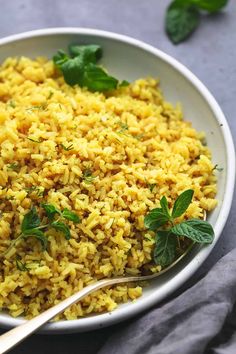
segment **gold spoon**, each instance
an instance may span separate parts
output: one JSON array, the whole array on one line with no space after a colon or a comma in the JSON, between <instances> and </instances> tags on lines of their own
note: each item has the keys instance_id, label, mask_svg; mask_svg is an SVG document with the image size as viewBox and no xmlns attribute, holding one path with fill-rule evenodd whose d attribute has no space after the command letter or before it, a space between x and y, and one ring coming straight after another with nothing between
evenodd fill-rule
<instances>
[{"instance_id":1,"label":"gold spoon","mask_svg":"<svg viewBox=\"0 0 236 354\"><path fill-rule=\"evenodd\" d=\"M171 269L185 257L190 251L195 243L192 243L181 256L176 259L173 263L159 272L149 275L131 276L127 276L108 279L104 279L87 286L73 295L47 310L39 315L12 329L0 336L0 354L5 353L11 349L37 330L38 329L57 315L63 312L67 308L73 304L81 300L86 296L94 292L95 291L107 286L116 285L122 283L150 280L158 277L167 272ZM206 217L204 214L204 220Z\"/></svg>"}]
</instances>

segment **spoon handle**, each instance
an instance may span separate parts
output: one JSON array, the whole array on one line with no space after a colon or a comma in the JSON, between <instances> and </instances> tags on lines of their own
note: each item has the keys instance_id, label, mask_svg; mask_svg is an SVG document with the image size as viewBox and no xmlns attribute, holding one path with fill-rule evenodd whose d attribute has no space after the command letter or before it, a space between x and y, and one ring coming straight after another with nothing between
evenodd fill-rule
<instances>
[{"instance_id":1,"label":"spoon handle","mask_svg":"<svg viewBox=\"0 0 236 354\"><path fill-rule=\"evenodd\" d=\"M95 291L107 286L114 285L121 283L132 282L137 281L150 280L156 278L165 273L175 266L180 260L186 256L193 247L194 243L192 243L186 251L170 265L159 272L150 275L142 276L143 275L135 276L121 277L108 279L104 279L87 286L73 295L47 310L39 315L12 329L0 336L0 354L4 354L37 330L39 328L57 315L64 311L68 307L82 299L86 296Z\"/></svg>"},{"instance_id":2,"label":"spoon handle","mask_svg":"<svg viewBox=\"0 0 236 354\"><path fill-rule=\"evenodd\" d=\"M43 325L62 312L71 305L76 302L82 299L86 296L95 291L105 286L112 285L129 281L128 278L119 278L101 280L93 284L87 286L73 295L37 316L14 328L0 336L0 354L5 353L11 349L34 332Z\"/></svg>"}]
</instances>

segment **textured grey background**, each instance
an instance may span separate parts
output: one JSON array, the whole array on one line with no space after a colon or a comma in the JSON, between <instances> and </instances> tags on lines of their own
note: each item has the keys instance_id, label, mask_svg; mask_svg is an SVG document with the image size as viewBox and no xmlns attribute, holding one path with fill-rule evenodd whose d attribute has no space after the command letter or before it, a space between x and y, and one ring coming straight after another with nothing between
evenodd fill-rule
<instances>
[{"instance_id":1,"label":"textured grey background","mask_svg":"<svg viewBox=\"0 0 236 354\"><path fill-rule=\"evenodd\" d=\"M29 30L51 27L88 27L112 31L131 36L151 44L176 58L184 64L198 76L213 94L221 106L228 120L234 140L236 140L236 26L236 0L231 0L228 6L221 14L206 16L201 20L201 25L189 40L177 46L171 45L164 32L164 15L166 7L171 0L56 0L7 0L0 0L0 37ZM96 353L106 340L110 334L122 328L122 324L105 329L88 333L72 335L48 336L33 336L11 352L17 354L22 353L26 354L34 352L36 354L42 353L47 354L77 353L88 354ZM198 279L223 255L236 246L236 220L235 215L236 201L234 197L232 209L221 238L210 257L195 275L178 293L188 287Z\"/></svg>"}]
</instances>

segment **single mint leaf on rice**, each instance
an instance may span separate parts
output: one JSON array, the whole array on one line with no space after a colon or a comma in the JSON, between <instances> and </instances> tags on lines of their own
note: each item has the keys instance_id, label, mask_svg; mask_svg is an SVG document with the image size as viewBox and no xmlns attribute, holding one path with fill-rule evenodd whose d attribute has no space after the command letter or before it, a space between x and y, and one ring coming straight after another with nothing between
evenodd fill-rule
<instances>
[{"instance_id":1,"label":"single mint leaf on rice","mask_svg":"<svg viewBox=\"0 0 236 354\"><path fill-rule=\"evenodd\" d=\"M85 86L86 87L91 91L97 91L101 92L116 89L118 84L118 80L115 78L109 75L100 67L99 67L92 63L90 63L85 66L84 71L83 78L81 84L81 86Z\"/></svg>"},{"instance_id":2,"label":"single mint leaf on rice","mask_svg":"<svg viewBox=\"0 0 236 354\"><path fill-rule=\"evenodd\" d=\"M171 41L175 44L177 44L183 41L194 32L194 30L198 27L200 20L200 14L198 8L194 5L188 2L175 0L171 3L166 12L165 25L166 32Z\"/></svg>"},{"instance_id":3,"label":"single mint leaf on rice","mask_svg":"<svg viewBox=\"0 0 236 354\"><path fill-rule=\"evenodd\" d=\"M53 223L52 221L51 227L52 227L56 230L62 232L67 240L69 240L71 237L69 226L64 223L59 221L54 221Z\"/></svg>"},{"instance_id":4,"label":"single mint leaf on rice","mask_svg":"<svg viewBox=\"0 0 236 354\"><path fill-rule=\"evenodd\" d=\"M95 64L102 56L102 50L101 46L92 44L93 45L80 45L72 44L70 45L69 46L69 51L72 57L74 57L81 56L85 64L90 62Z\"/></svg>"},{"instance_id":5,"label":"single mint leaf on rice","mask_svg":"<svg viewBox=\"0 0 236 354\"><path fill-rule=\"evenodd\" d=\"M53 220L54 216L57 214L61 214L60 210L53 205L51 204L45 203L41 203L42 208L44 209L49 220Z\"/></svg>"},{"instance_id":6,"label":"single mint leaf on rice","mask_svg":"<svg viewBox=\"0 0 236 354\"><path fill-rule=\"evenodd\" d=\"M181 216L187 209L190 204L191 203L194 192L192 189L189 189L180 194L176 200L173 207L172 214L172 218L176 218Z\"/></svg>"},{"instance_id":7,"label":"single mint leaf on rice","mask_svg":"<svg viewBox=\"0 0 236 354\"><path fill-rule=\"evenodd\" d=\"M78 84L81 86L84 86L82 85L83 81L84 69L84 64L81 58L80 57L76 57L72 59L69 59L63 63L60 67L60 69L62 72L66 83L70 85L71 86Z\"/></svg>"},{"instance_id":8,"label":"single mint leaf on rice","mask_svg":"<svg viewBox=\"0 0 236 354\"><path fill-rule=\"evenodd\" d=\"M33 229L39 226L40 224L40 220L39 216L35 207L32 207L30 211L26 214L25 215L22 222L21 229L22 233L25 233L26 230Z\"/></svg>"},{"instance_id":9,"label":"single mint leaf on rice","mask_svg":"<svg viewBox=\"0 0 236 354\"><path fill-rule=\"evenodd\" d=\"M75 223L80 223L81 221L79 216L75 213L65 208L64 210L63 208L62 215L65 219L66 219L71 221Z\"/></svg>"},{"instance_id":10,"label":"single mint leaf on rice","mask_svg":"<svg viewBox=\"0 0 236 354\"><path fill-rule=\"evenodd\" d=\"M169 266L175 259L176 255L176 249L177 245L176 236L169 231L158 231L156 235L156 237L155 241L156 241L153 255L154 257L154 261L157 265L161 265L162 268Z\"/></svg>"},{"instance_id":11,"label":"single mint leaf on rice","mask_svg":"<svg viewBox=\"0 0 236 354\"><path fill-rule=\"evenodd\" d=\"M62 63L63 64L70 59L68 55L62 50L58 50L57 55L56 53L53 57L53 61L55 65L59 68L61 68Z\"/></svg>"},{"instance_id":12,"label":"single mint leaf on rice","mask_svg":"<svg viewBox=\"0 0 236 354\"><path fill-rule=\"evenodd\" d=\"M206 221L205 221L198 219L192 219L188 220L178 224L171 228L171 232L178 236L184 236L198 243L212 243L212 242L214 238L214 231L211 225Z\"/></svg>"},{"instance_id":13,"label":"single mint leaf on rice","mask_svg":"<svg viewBox=\"0 0 236 354\"><path fill-rule=\"evenodd\" d=\"M53 58L54 63L59 69L62 73L64 77L66 83L72 86L77 84L82 87L87 87L88 90L102 92L111 90L115 89L119 86L125 86L129 83L125 80L119 84L119 80L111 76L104 70L100 67L95 64L101 58L102 54L102 48L98 45L72 45L68 47L72 57L68 56L64 51L60 50L57 53Z\"/></svg>"},{"instance_id":14,"label":"single mint leaf on rice","mask_svg":"<svg viewBox=\"0 0 236 354\"><path fill-rule=\"evenodd\" d=\"M166 198L167 197L163 196L160 201L160 203L162 210L166 216L168 216L169 219L170 217L170 212L168 207L168 203Z\"/></svg>"},{"instance_id":15,"label":"single mint leaf on rice","mask_svg":"<svg viewBox=\"0 0 236 354\"><path fill-rule=\"evenodd\" d=\"M146 215L144 219L144 223L145 227L151 230L155 230L154 231L159 227L163 225L169 220L169 216L164 213L162 209L163 208L157 208L153 209Z\"/></svg>"},{"instance_id":16,"label":"single mint leaf on rice","mask_svg":"<svg viewBox=\"0 0 236 354\"><path fill-rule=\"evenodd\" d=\"M23 234L23 238L25 239L29 237L34 237L39 240L42 246L42 250L45 251L47 248L47 238L43 232L41 230L37 229L27 229L29 230L25 230L25 232Z\"/></svg>"}]
</instances>

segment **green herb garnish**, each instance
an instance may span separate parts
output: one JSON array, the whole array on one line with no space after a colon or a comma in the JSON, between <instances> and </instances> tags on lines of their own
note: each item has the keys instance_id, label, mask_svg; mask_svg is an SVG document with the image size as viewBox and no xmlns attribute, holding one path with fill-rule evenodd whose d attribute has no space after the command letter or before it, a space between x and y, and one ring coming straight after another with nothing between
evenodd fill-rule
<instances>
[{"instance_id":1,"label":"green herb garnish","mask_svg":"<svg viewBox=\"0 0 236 354\"><path fill-rule=\"evenodd\" d=\"M154 189L157 185L157 183L147 183L147 186L152 193Z\"/></svg>"},{"instance_id":2,"label":"green herb garnish","mask_svg":"<svg viewBox=\"0 0 236 354\"><path fill-rule=\"evenodd\" d=\"M72 212L66 208L64 210L63 208L62 214L61 212L62 217L75 223L79 223L81 222L80 218L76 213Z\"/></svg>"},{"instance_id":3,"label":"green herb garnish","mask_svg":"<svg viewBox=\"0 0 236 354\"><path fill-rule=\"evenodd\" d=\"M16 266L18 270L23 271L28 271L28 267L27 267L26 263L24 263L19 259L21 258L16 258Z\"/></svg>"},{"instance_id":4,"label":"green herb garnish","mask_svg":"<svg viewBox=\"0 0 236 354\"><path fill-rule=\"evenodd\" d=\"M26 107L26 111L40 110L38 111L42 110L45 110L47 107L47 103L45 103L41 105L37 105L27 108Z\"/></svg>"},{"instance_id":5,"label":"green herb garnish","mask_svg":"<svg viewBox=\"0 0 236 354\"><path fill-rule=\"evenodd\" d=\"M132 137L138 140L140 140L144 137L144 133L139 134Z\"/></svg>"},{"instance_id":6,"label":"green herb garnish","mask_svg":"<svg viewBox=\"0 0 236 354\"><path fill-rule=\"evenodd\" d=\"M63 144L61 142L60 146L66 151L74 150L72 149L74 148L72 143L67 146L67 147Z\"/></svg>"},{"instance_id":7,"label":"green herb garnish","mask_svg":"<svg viewBox=\"0 0 236 354\"><path fill-rule=\"evenodd\" d=\"M10 100L8 103L8 104L11 108L15 108L16 106L16 105L14 100Z\"/></svg>"},{"instance_id":8,"label":"green herb garnish","mask_svg":"<svg viewBox=\"0 0 236 354\"><path fill-rule=\"evenodd\" d=\"M119 81L115 78L107 74L106 71L96 64L98 60L102 57L102 48L98 45L69 45L69 51L70 55L67 55L64 51L60 50L57 53L53 58L54 63L62 73L64 77L66 83L73 86L77 84L82 87L87 87L91 91L107 91L115 89L119 86L125 86L129 83L126 81L122 81L119 85Z\"/></svg>"},{"instance_id":9,"label":"green herb garnish","mask_svg":"<svg viewBox=\"0 0 236 354\"><path fill-rule=\"evenodd\" d=\"M50 91L47 99L51 99L52 95L53 97L54 92L52 91Z\"/></svg>"},{"instance_id":10,"label":"green herb garnish","mask_svg":"<svg viewBox=\"0 0 236 354\"><path fill-rule=\"evenodd\" d=\"M51 227L58 231L62 232L67 240L69 240L71 236L70 234L70 230L67 224L64 223L59 221L55 221L51 223Z\"/></svg>"},{"instance_id":11,"label":"green herb garnish","mask_svg":"<svg viewBox=\"0 0 236 354\"><path fill-rule=\"evenodd\" d=\"M83 173L82 179L83 179L85 183L89 184L93 182L94 180L95 178L96 180L96 176L93 175L91 169L85 169Z\"/></svg>"},{"instance_id":12,"label":"green herb garnish","mask_svg":"<svg viewBox=\"0 0 236 354\"><path fill-rule=\"evenodd\" d=\"M54 206L55 205L45 203L41 203L42 208L44 209L49 220L53 220L56 214L61 214L60 210Z\"/></svg>"},{"instance_id":13,"label":"green herb garnish","mask_svg":"<svg viewBox=\"0 0 236 354\"><path fill-rule=\"evenodd\" d=\"M78 215L71 211L66 208L61 211L53 205L51 204L42 203L41 206L44 210L47 218L47 222L45 224L45 217L41 219L37 210L36 207L32 207L30 211L24 216L21 226L21 233L17 238L13 240L10 246L4 254L8 253L11 248L22 239L26 239L30 237L35 237L41 244L43 252L47 249L48 240L45 232L52 228L64 234L65 237L68 241L71 237L69 225L60 220L62 219L71 221L75 223L80 223L80 219ZM57 214L59 215L58 219L54 220Z\"/></svg>"},{"instance_id":14,"label":"green herb garnish","mask_svg":"<svg viewBox=\"0 0 236 354\"><path fill-rule=\"evenodd\" d=\"M41 138L38 140L34 138L30 137L32 138L28 137L27 138L27 139L33 142L37 143L41 143L43 140Z\"/></svg>"},{"instance_id":15,"label":"green herb garnish","mask_svg":"<svg viewBox=\"0 0 236 354\"><path fill-rule=\"evenodd\" d=\"M35 207L33 207L24 217L21 226L21 230L23 234L25 231L34 229L40 226L40 220L39 216Z\"/></svg>"},{"instance_id":16,"label":"green herb garnish","mask_svg":"<svg viewBox=\"0 0 236 354\"><path fill-rule=\"evenodd\" d=\"M9 170L18 171L19 171L20 167L20 165L18 163L14 162L15 163L8 164L7 167Z\"/></svg>"},{"instance_id":17,"label":"green herb garnish","mask_svg":"<svg viewBox=\"0 0 236 354\"><path fill-rule=\"evenodd\" d=\"M119 84L119 89L121 87L125 87L129 86L130 83L126 80L122 80Z\"/></svg>"},{"instance_id":18,"label":"green herb garnish","mask_svg":"<svg viewBox=\"0 0 236 354\"><path fill-rule=\"evenodd\" d=\"M28 195L29 195L33 193L35 193L39 198L43 197L44 193L44 189L45 188L36 186L32 186L30 187L26 187L24 188Z\"/></svg>"},{"instance_id":19,"label":"green herb garnish","mask_svg":"<svg viewBox=\"0 0 236 354\"><path fill-rule=\"evenodd\" d=\"M177 251L177 246L179 243L179 237L185 237L197 243L212 243L214 236L214 231L211 225L206 221L198 219L190 219L177 224L174 220L184 214L192 200L193 194L193 190L189 189L180 194L174 204L172 211L169 209L167 200L165 196L160 200L161 207L153 209L145 216L144 223L147 228L156 232L154 254L154 262L163 267L170 265L175 259ZM163 230L159 228L165 225L165 229Z\"/></svg>"},{"instance_id":20,"label":"green herb garnish","mask_svg":"<svg viewBox=\"0 0 236 354\"><path fill-rule=\"evenodd\" d=\"M121 129L117 132L120 134L122 134L128 130L129 128L127 124L121 121L119 122L118 123Z\"/></svg>"},{"instance_id":21,"label":"green herb garnish","mask_svg":"<svg viewBox=\"0 0 236 354\"><path fill-rule=\"evenodd\" d=\"M217 163L212 170L212 171L217 170L218 172L222 172L224 169L220 167L219 168Z\"/></svg>"},{"instance_id":22,"label":"green herb garnish","mask_svg":"<svg viewBox=\"0 0 236 354\"><path fill-rule=\"evenodd\" d=\"M174 44L180 43L180 42L185 40L189 36L191 35L198 26L200 22L201 9L210 13L221 11L220 10L227 4L228 0L173 0L167 10L165 22L166 31L169 37Z\"/></svg>"}]
</instances>

